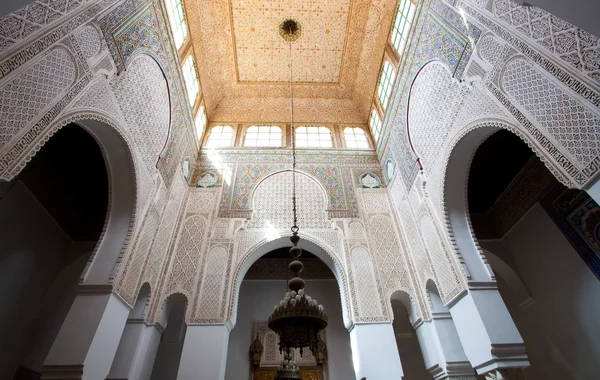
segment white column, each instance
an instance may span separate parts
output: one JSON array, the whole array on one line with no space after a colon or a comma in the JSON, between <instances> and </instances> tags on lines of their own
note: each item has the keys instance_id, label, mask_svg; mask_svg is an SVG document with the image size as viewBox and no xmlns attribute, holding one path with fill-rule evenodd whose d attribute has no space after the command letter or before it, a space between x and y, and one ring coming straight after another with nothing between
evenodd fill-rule
<instances>
[{"instance_id":1,"label":"white column","mask_svg":"<svg viewBox=\"0 0 600 380\"><path fill-rule=\"evenodd\" d=\"M519 368L529 366L524 343L497 289L470 289L468 293L457 302L451 306L450 311L464 350L471 364L478 374L483 374L496 369L505 368Z\"/></svg>"},{"instance_id":2,"label":"white column","mask_svg":"<svg viewBox=\"0 0 600 380\"><path fill-rule=\"evenodd\" d=\"M600 204L600 180L597 179L594 183L587 188L586 191L591 198L597 203Z\"/></svg>"},{"instance_id":3,"label":"white column","mask_svg":"<svg viewBox=\"0 0 600 380\"><path fill-rule=\"evenodd\" d=\"M162 335L162 330L157 326L146 326L140 340L140 347L144 348L136 353L130 374L130 380L150 380L151 378L153 367Z\"/></svg>"},{"instance_id":4,"label":"white column","mask_svg":"<svg viewBox=\"0 0 600 380\"><path fill-rule=\"evenodd\" d=\"M229 339L230 327L226 325L188 325L187 327L177 380L202 380L206 379L217 380L223 380L225 376L225 372Z\"/></svg>"},{"instance_id":5,"label":"white column","mask_svg":"<svg viewBox=\"0 0 600 380\"><path fill-rule=\"evenodd\" d=\"M475 372L467 358L461 345L460 340L452 319L450 313L437 313L431 321L420 322L415 328L427 370L430 372L434 379L450 379L454 378L469 379L475 380Z\"/></svg>"},{"instance_id":6,"label":"white column","mask_svg":"<svg viewBox=\"0 0 600 380\"><path fill-rule=\"evenodd\" d=\"M129 306L113 293L106 294L82 294L77 296L67 315L44 363L42 379L53 379L104 380L108 374L120 340L130 310Z\"/></svg>"},{"instance_id":7,"label":"white column","mask_svg":"<svg viewBox=\"0 0 600 380\"><path fill-rule=\"evenodd\" d=\"M392 323L378 323L376 324L364 324L354 325L350 332L351 343L352 349L353 363L357 380L366 377L367 380L400 380L404 375L398 351L393 328Z\"/></svg>"},{"instance_id":8,"label":"white column","mask_svg":"<svg viewBox=\"0 0 600 380\"><path fill-rule=\"evenodd\" d=\"M107 379L149 380L151 375L162 332L158 326L147 325L143 319L133 318L129 318L126 325Z\"/></svg>"}]
</instances>

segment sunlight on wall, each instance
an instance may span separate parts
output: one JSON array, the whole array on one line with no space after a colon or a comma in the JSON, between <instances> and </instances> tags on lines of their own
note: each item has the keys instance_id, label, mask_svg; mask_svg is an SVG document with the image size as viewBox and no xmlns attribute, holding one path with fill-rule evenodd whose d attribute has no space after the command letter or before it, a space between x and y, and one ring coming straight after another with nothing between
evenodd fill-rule
<instances>
[{"instance_id":1,"label":"sunlight on wall","mask_svg":"<svg viewBox=\"0 0 600 380\"><path fill-rule=\"evenodd\" d=\"M232 171L228 166L223 164L222 158L220 157L220 153L213 148L203 149L207 152L209 160L210 160L212 164L222 172L223 180L227 185L231 186L232 178Z\"/></svg>"},{"instance_id":2,"label":"sunlight on wall","mask_svg":"<svg viewBox=\"0 0 600 380\"><path fill-rule=\"evenodd\" d=\"M352 357L354 369L355 373L358 374L360 370L360 362L358 354L358 348L355 334L350 334L350 340L352 353Z\"/></svg>"},{"instance_id":3,"label":"sunlight on wall","mask_svg":"<svg viewBox=\"0 0 600 380\"><path fill-rule=\"evenodd\" d=\"M270 221L266 221L266 227L267 225L265 237L269 241L271 241L277 239L281 237L281 235L275 228Z\"/></svg>"}]
</instances>

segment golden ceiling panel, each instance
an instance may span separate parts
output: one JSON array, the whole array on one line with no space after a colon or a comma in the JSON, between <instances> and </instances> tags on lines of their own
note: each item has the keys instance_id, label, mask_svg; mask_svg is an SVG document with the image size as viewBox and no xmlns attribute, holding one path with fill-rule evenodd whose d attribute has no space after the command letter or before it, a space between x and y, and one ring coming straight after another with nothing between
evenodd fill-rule
<instances>
[{"instance_id":1,"label":"golden ceiling panel","mask_svg":"<svg viewBox=\"0 0 600 380\"><path fill-rule=\"evenodd\" d=\"M282 20L289 17L298 20L302 26L302 37L294 43L294 66L295 78L294 95L298 121L306 122L353 123L366 123L379 72L379 68L392 20L396 0L329 0L325 1L307 0L183 0L208 115L210 121L262 121L266 122L289 121L289 45L280 38L278 29Z\"/></svg>"},{"instance_id":2,"label":"golden ceiling panel","mask_svg":"<svg viewBox=\"0 0 600 380\"><path fill-rule=\"evenodd\" d=\"M290 54L290 46L280 35L278 31L280 23L287 17L293 17L302 27L302 36L293 44L294 82L338 83L342 67L342 62L349 23L351 0L305 0L301 1L255 0L230 0L232 14L234 43L236 58L238 81L243 82L289 82L290 72L289 66Z\"/></svg>"}]
</instances>

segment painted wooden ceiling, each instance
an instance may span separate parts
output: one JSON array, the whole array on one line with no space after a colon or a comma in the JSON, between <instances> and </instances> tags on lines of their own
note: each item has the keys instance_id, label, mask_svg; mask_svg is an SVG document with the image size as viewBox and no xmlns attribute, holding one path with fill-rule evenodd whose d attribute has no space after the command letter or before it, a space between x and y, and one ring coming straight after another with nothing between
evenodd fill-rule
<instances>
[{"instance_id":1,"label":"painted wooden ceiling","mask_svg":"<svg viewBox=\"0 0 600 380\"><path fill-rule=\"evenodd\" d=\"M185 8L208 116L211 121L236 122L288 122L290 117L289 79L290 45L279 36L278 29L280 22L287 18L295 18L302 25L302 37L292 45L294 80L294 101L295 121L315 123L366 123L396 2L392 0L222 0L185 0Z\"/></svg>"}]
</instances>

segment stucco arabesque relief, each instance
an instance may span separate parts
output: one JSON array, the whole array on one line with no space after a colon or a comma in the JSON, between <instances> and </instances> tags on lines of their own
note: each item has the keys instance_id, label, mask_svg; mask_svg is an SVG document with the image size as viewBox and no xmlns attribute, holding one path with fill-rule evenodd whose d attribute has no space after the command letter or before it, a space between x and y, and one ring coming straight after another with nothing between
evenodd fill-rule
<instances>
[{"instance_id":1,"label":"stucco arabesque relief","mask_svg":"<svg viewBox=\"0 0 600 380\"><path fill-rule=\"evenodd\" d=\"M501 42L500 49L492 54L486 52L488 58L470 59L468 69L475 65L478 70L469 70L465 78L472 79L471 73L480 73L481 78L465 90L466 97L457 106L448 119L447 127L455 132L448 131L446 144L451 147L454 142L469 131L464 126L476 120L480 121L479 125L473 125L470 130L479 126L486 126L485 119L489 119L489 124L511 129L523 138L525 133L532 137L526 139L536 154L540 155L557 178L568 186L581 187L597 169L597 155L588 145L597 146L595 142L597 134L597 111L594 107L595 98L592 80L565 73L570 72L561 61L549 59L537 49L528 45L489 18L469 7L465 19L478 25L486 33L486 41L491 34L486 27L491 27L495 33L507 38ZM569 107L578 109L576 117L582 120L571 124L540 125L540 121L533 119L531 115L540 112L538 108L534 108L523 99L524 104L515 104L515 99L519 99L520 90L509 80L514 74L518 62L521 71L536 80L519 82L528 91L551 94L551 99L560 99L564 102L551 108ZM392 137L388 142L397 154L405 160L406 164L401 166L404 183L413 195L418 167L407 137L405 120L407 92L397 91L394 105L400 108L395 122L402 127L392 131ZM443 157L434 165L434 174L428 179L428 189L436 210L430 214L437 220L444 217L442 206L443 175L447 157ZM585 144L573 144L571 137L575 133L586 133ZM473 101L484 98L486 104L477 105ZM450 152L452 150L439 146L438 151ZM505 46L506 57L501 58L502 46ZM574 125L582 128L576 132L571 131ZM511 64L510 70L502 70L506 64ZM533 61L545 69L534 68ZM415 66L412 70L420 70L423 64ZM428 162L427 170L431 172L432 163ZM558 85L552 80L558 80L564 87ZM498 124L499 118L508 122ZM454 238L448 229L450 241ZM508 97L505 91L512 92ZM567 87L575 92L570 92Z\"/></svg>"},{"instance_id":2,"label":"stucco arabesque relief","mask_svg":"<svg viewBox=\"0 0 600 380\"><path fill-rule=\"evenodd\" d=\"M216 212L222 196L221 189L218 187L206 189L193 189L194 197L190 196L179 217L176 236L171 243L155 292L156 298L153 299L149 320L153 321L159 317L159 311L167 297L175 292L184 293L191 304L188 316L189 323L225 323L231 315L233 305L229 305L229 312L225 309L235 287L236 267L242 263L238 260L222 261L222 257L234 257L248 250L253 244L244 244L245 240L261 242L249 235L236 233L241 225L236 218L217 218ZM376 294L381 306L378 310L365 311L366 315L354 313L353 320L366 322L389 321L387 293L378 284ZM337 260L341 260L343 272L348 264L344 262L344 256L339 236L333 240L327 237L326 230L309 230L309 234L316 234L318 244L324 244L335 252ZM380 273L388 273L389 266L387 260L373 260L372 264L375 270L372 274L374 281L379 282ZM354 163L349 155L345 160L345 165L355 167L362 172L371 170L376 163L365 164L364 159ZM343 300L347 299L345 294L351 297L350 304L356 304L356 283L344 284ZM389 211L369 201L368 209L381 215ZM400 281L406 284L412 283L411 276L402 268L402 277L391 281ZM207 285L212 293L221 293L223 297L207 297ZM222 275L212 276L206 268L216 268ZM228 250L238 247L228 255L221 255L217 253L224 248ZM258 228L258 235L266 236L268 229ZM387 216L385 220L389 228L394 228L391 222L391 216ZM389 256L388 250L382 249L378 257ZM272 160L273 156L265 153L262 160ZM349 239L356 238L351 232L343 232ZM321 190L326 200L327 194L324 183ZM353 192L355 184L350 184L348 191ZM220 282L223 277L229 278L227 283ZM364 241L363 245L366 250L370 243ZM415 299L423 299L422 295L414 295ZM340 161L333 154L331 161ZM346 220L361 221L360 217ZM287 172L274 175L279 178ZM385 195L385 189L381 189L379 193ZM151 228L156 228L154 223L150 222ZM381 229L380 233L385 234L385 229ZM387 274L397 275L398 271ZM204 309L213 311L199 312ZM367 162L373 159L367 156ZM325 209L321 209L320 213L325 213ZM218 170L212 166L210 170ZM197 249L188 250L192 246ZM368 224L366 220L360 223ZM338 227L344 225L336 223ZM412 297L414 292L410 291Z\"/></svg>"},{"instance_id":3,"label":"stucco arabesque relief","mask_svg":"<svg viewBox=\"0 0 600 380\"><path fill-rule=\"evenodd\" d=\"M118 102L116 94L123 91L116 82L121 82L129 77L131 83L122 83L128 88L136 86L135 70L115 76L115 63L109 53L114 39L103 39L99 20L110 19L116 23L123 23L148 3L141 1L125 1L120 3L108 0L93 2L70 1L74 6L62 10L61 15L36 26L34 33L13 36L11 41L2 45L0 68L0 91L12 93L40 95L40 105L25 102L18 104L11 117L2 118L11 124L3 126L0 170L6 180L14 176L54 133L67 123L87 119L100 121L115 128L129 147L137 186L135 214L120 261L121 274L114 273L117 291L128 290L120 294L130 303L134 303L141 281L149 281L154 288L165 263L162 256L146 264L145 255L150 243L142 242L139 237L152 236L152 231L157 229L163 241L170 242L178 210L176 206L172 207L175 221L170 221L163 227L162 213L167 202L159 193L166 194L163 182L169 187L179 168L180 157L185 154L194 159L193 146L186 135L185 124L191 124L191 118L181 113L187 100L182 99L177 69L167 55L155 51L163 48L166 36L160 13L149 7L156 22L150 25L138 22L131 35L150 36L150 40L140 40L138 45L123 40L113 44L111 53L118 53L117 48L131 56L131 62L149 61L151 71L165 70L172 103L166 106L174 108L174 127L170 134L172 160L157 164L164 177L157 176L156 165L167 135L168 123L161 119L158 126L146 126L144 133L137 133L138 123L131 124L124 114L150 119L153 109L141 109L139 105L131 104L129 108L122 109L126 102ZM123 280L122 274L128 267L134 257L144 259L132 268L133 277ZM161 73L145 81L150 86L161 86L160 81L166 81ZM160 102L169 102L169 98L159 99L157 112L166 113ZM162 242L152 241L152 247L158 249ZM7 101L18 100L13 96L2 96ZM30 24L32 20L24 19L18 22ZM164 95L165 91L156 91L157 96ZM149 199L157 199L149 207ZM144 30L145 26L156 30ZM168 245L162 251L167 252Z\"/></svg>"},{"instance_id":4,"label":"stucco arabesque relief","mask_svg":"<svg viewBox=\"0 0 600 380\"><path fill-rule=\"evenodd\" d=\"M232 0L204 1L188 0L184 2L209 120L213 121L282 122L289 121L289 84L286 80L282 82L263 81L245 82L244 79L284 78L289 58L289 48L274 39L272 48L255 36L270 35L262 29L272 27L273 36L277 36L277 25L286 16L296 17L302 24L305 35L297 42L298 56L294 63L298 83L294 90L295 119L304 122L366 123L385 45L392 19L394 4L388 1L342 0L327 3L313 2L296 10L287 8L287 4L260 8L259 2ZM307 58L321 63L315 68L306 63ZM337 21L335 17L348 18L348 25ZM261 25L264 18L274 25ZM261 49L270 51L272 55L267 57ZM257 74L247 75L251 67ZM261 15L261 24L254 18ZM306 46L301 45L303 37L307 42ZM264 62L277 62L273 66Z\"/></svg>"}]
</instances>

